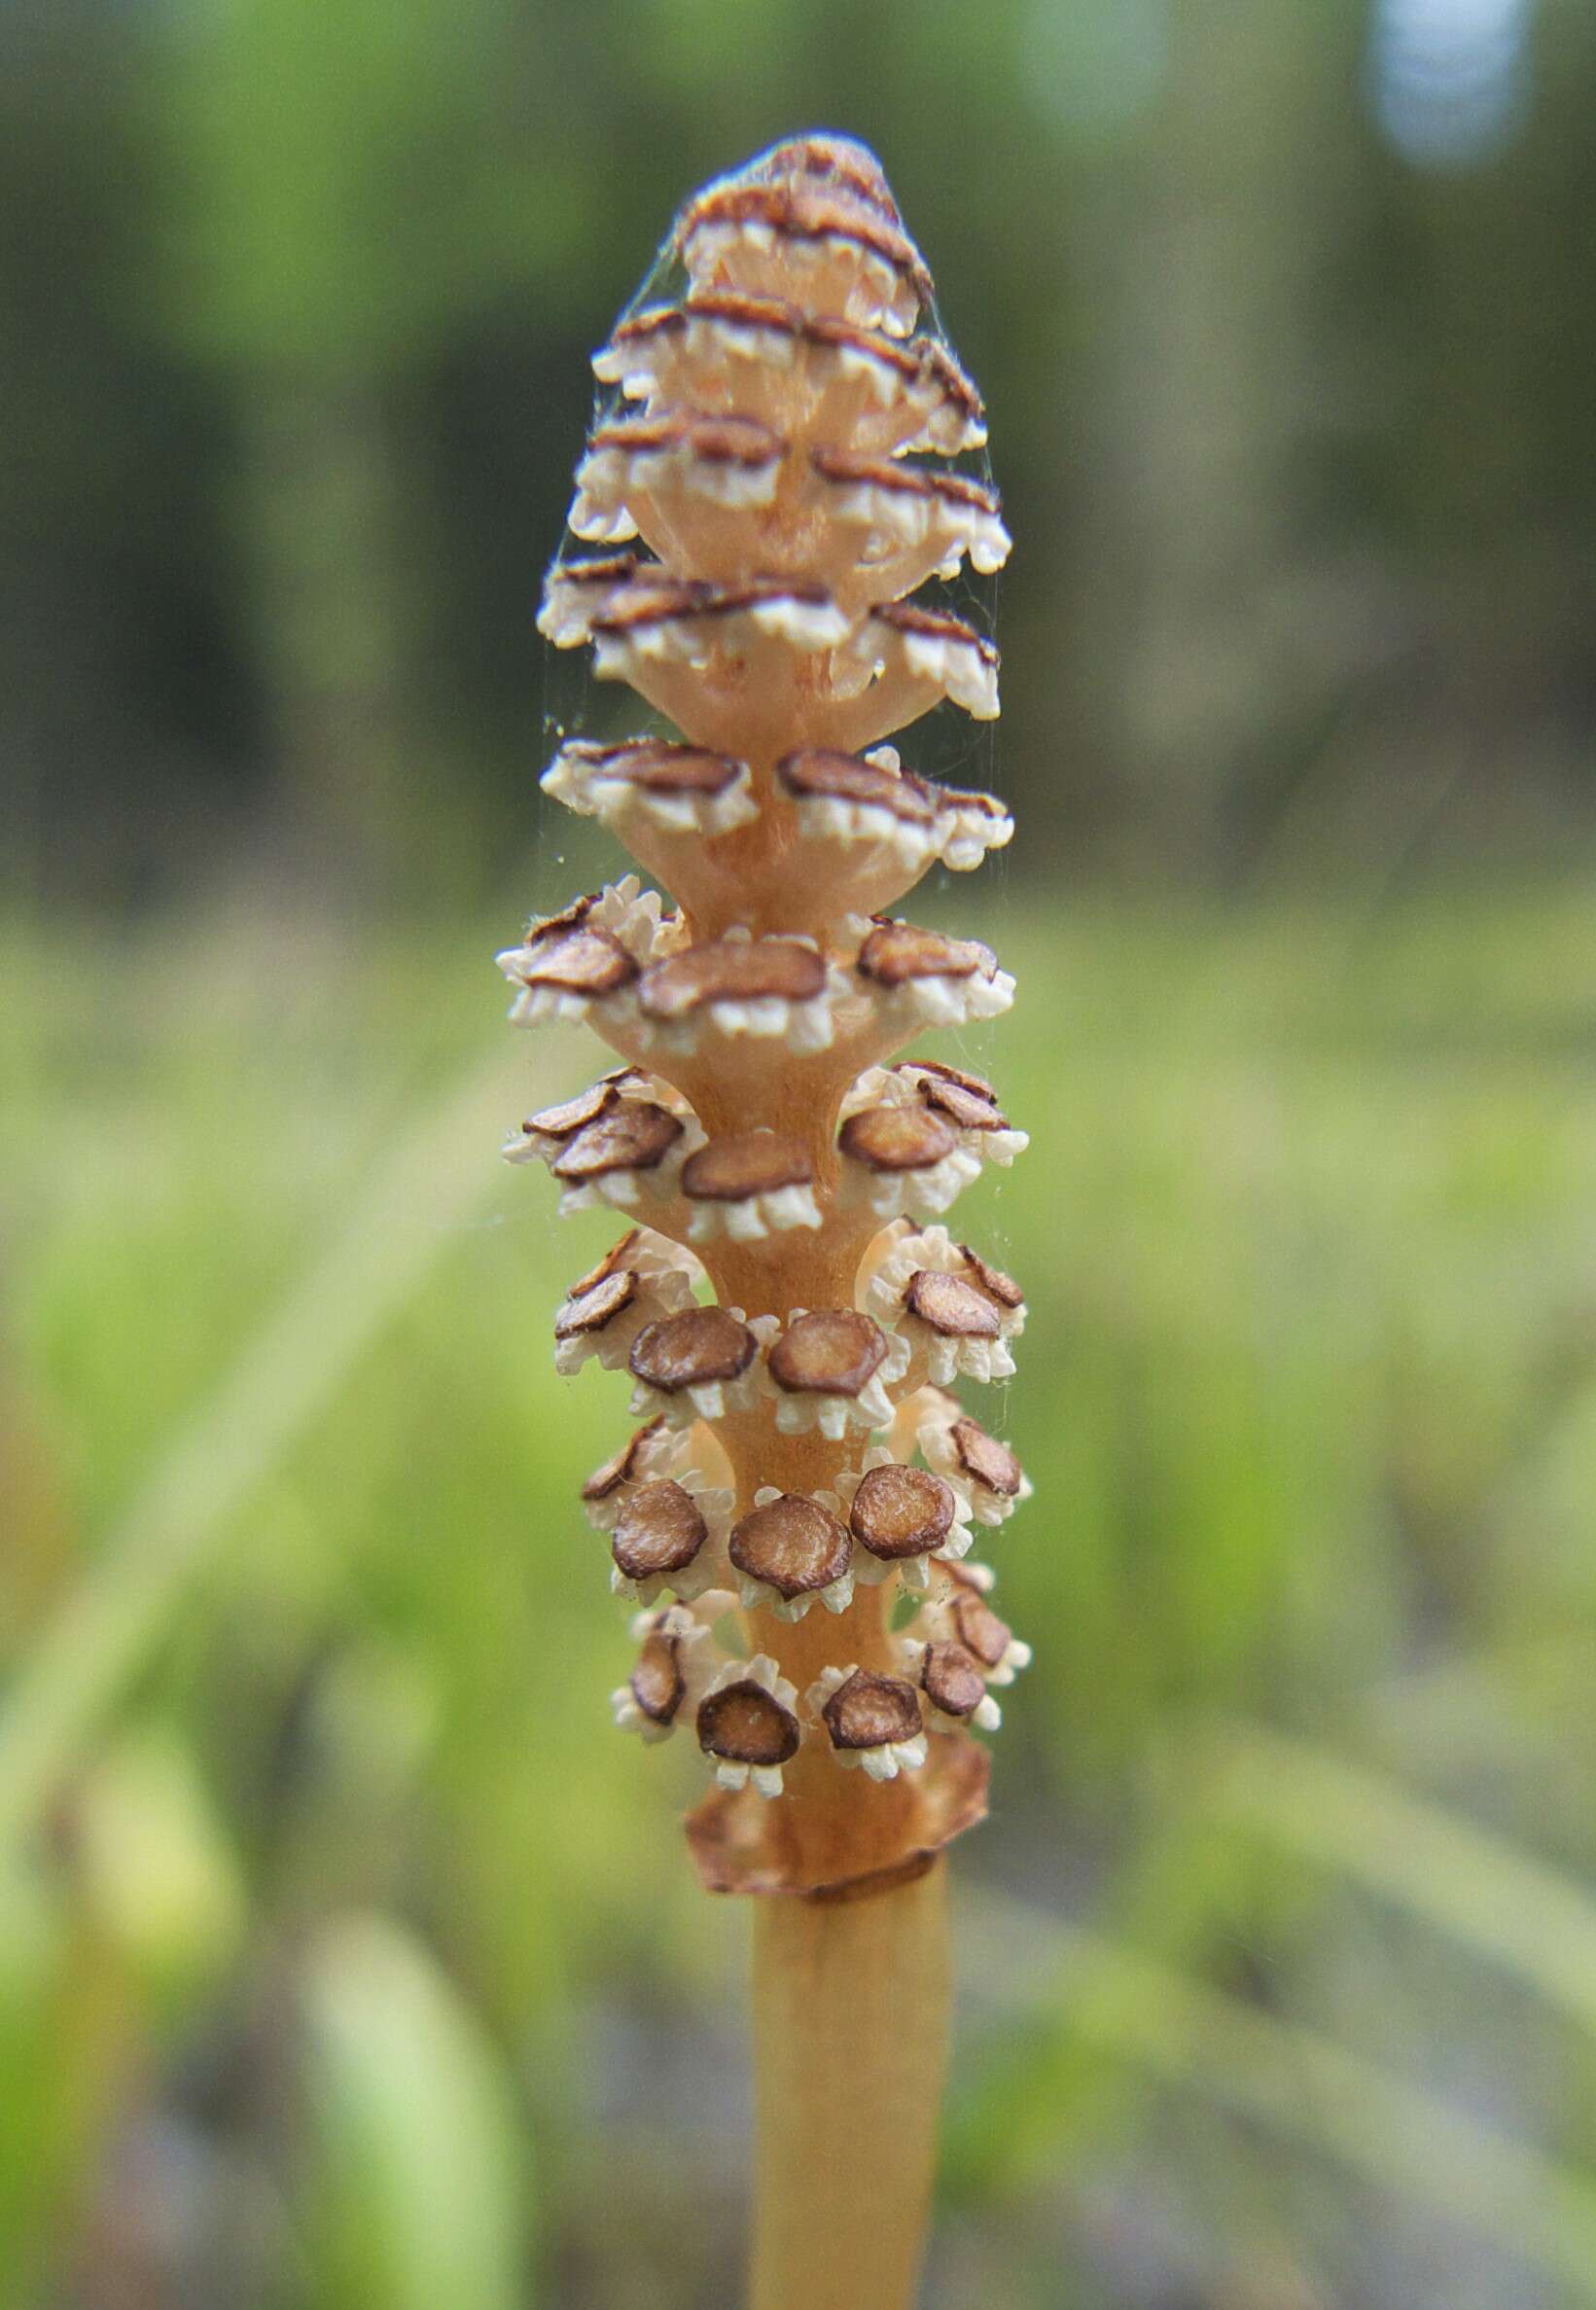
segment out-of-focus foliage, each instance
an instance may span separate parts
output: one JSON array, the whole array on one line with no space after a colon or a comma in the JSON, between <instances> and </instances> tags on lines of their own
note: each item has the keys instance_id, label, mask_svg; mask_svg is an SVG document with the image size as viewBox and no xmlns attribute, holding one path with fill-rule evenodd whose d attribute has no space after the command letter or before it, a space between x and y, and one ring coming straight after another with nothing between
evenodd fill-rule
<instances>
[{"instance_id":1,"label":"out-of-focus foliage","mask_svg":"<svg viewBox=\"0 0 1596 2310\"><path fill-rule=\"evenodd\" d=\"M526 2201L515 2116L502 2061L432 1958L387 1918L341 1919L311 1951L304 1970L306 2133L314 2178L307 2228L312 2299L330 2310L360 2302L377 2310L430 2310L450 2299L491 2310L514 2310L529 2299L520 2278Z\"/></svg>"},{"instance_id":2,"label":"out-of-focus foliage","mask_svg":"<svg viewBox=\"0 0 1596 2310\"><path fill-rule=\"evenodd\" d=\"M1004 594L1003 783L1022 831L972 920L1020 975L1021 1003L990 1057L1034 1151L968 1213L1031 1293L1012 1429L1039 1497L990 1547L1038 1660L1007 1701L995 1819L960 1852L962 2018L930 2309L1572 2310L1596 2298L1596 1560L1592 883L1589 412L1595 15L1573 0L18 0L0 10L0 2301L9 2310L697 2309L736 2298L749 2116L738 2007L745 1919L696 1893L672 1818L699 1784L684 1743L641 1756L607 1722L625 1649L573 1489L624 1420L620 1384L555 1385L547 1314L603 1230L552 1227L544 1182L495 1171L493 1129L594 1070L573 1039L491 1058L491 945L614 862L582 827L532 839L542 681L530 616L590 402L585 364L688 189L795 126L833 124L878 146L987 400L1018 553Z\"/></svg>"},{"instance_id":3,"label":"out-of-focus foliage","mask_svg":"<svg viewBox=\"0 0 1596 2310\"><path fill-rule=\"evenodd\" d=\"M520 823L537 747L536 574L555 540L586 401L585 364L686 190L795 124L833 124L875 142L938 270L948 323L1000 414L996 452L1021 549L1009 597L1006 776L1032 813L1031 870L1082 857L1224 871L1307 823L1364 850L1433 831L1448 849L1562 839L1588 795L1592 664L1581 580L1595 507L1586 441L1596 313L1586 283L1596 18L1574 0L1406 1L991 0L976 11L937 0L60 0L0 11L0 292L6 321L8 458L0 503L0 745L22 806L7 868L117 897L193 871L227 832L263 823L339 884L471 887ZM1510 90L1502 133L1467 141L1494 71Z\"/></svg>"}]
</instances>

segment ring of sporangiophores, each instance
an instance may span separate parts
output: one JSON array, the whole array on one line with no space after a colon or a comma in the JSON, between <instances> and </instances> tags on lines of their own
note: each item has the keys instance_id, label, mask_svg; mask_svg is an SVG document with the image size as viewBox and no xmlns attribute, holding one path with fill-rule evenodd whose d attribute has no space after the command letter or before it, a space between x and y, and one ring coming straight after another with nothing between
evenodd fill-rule
<instances>
[{"instance_id":1,"label":"ring of sporangiophores","mask_svg":"<svg viewBox=\"0 0 1596 2310\"><path fill-rule=\"evenodd\" d=\"M910 1873L983 1810L986 1757L969 1733L1001 1722L994 1693L1029 1656L989 1604L992 1573L970 1559L976 1525L995 1531L1030 1490L1015 1457L947 1391L1010 1374L1026 1305L1014 1281L939 1223L988 1162L1007 1167L1027 1144L980 1077L904 1049L923 1031L961 1028L1008 1010L1014 986L988 946L909 922L894 911L934 864L968 871L1013 834L1003 803L919 775L886 740L945 700L980 721L997 717L997 653L978 630L916 589L1003 565L1010 542L990 484L951 467L986 440L981 401L929 316L930 281L873 157L844 140L810 136L780 146L692 197L675 223L665 295L629 310L592 364L609 396L578 466L570 551L548 573L539 626L556 649L587 648L597 679L626 684L657 718L613 743L567 737L542 781L549 795L613 833L672 901L628 875L541 920L500 957L517 1024L585 1023L620 1062L586 1089L528 1117L504 1152L549 1166L565 1214L612 1207L629 1231L569 1289L555 1318L555 1365L625 1371L638 1430L582 1487L585 1514L609 1546L611 1587L638 1604L636 1665L612 1697L617 1724L654 1743L685 1730L719 1785L689 1825L699 1868L715 1888L809 1893Z\"/></svg>"}]
</instances>

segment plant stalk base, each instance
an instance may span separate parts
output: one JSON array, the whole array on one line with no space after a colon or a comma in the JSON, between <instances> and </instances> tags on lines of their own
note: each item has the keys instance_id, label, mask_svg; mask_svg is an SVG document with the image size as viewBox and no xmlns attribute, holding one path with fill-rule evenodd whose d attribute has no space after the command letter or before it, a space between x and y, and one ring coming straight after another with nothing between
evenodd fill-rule
<instances>
[{"instance_id":1,"label":"plant stalk base","mask_svg":"<svg viewBox=\"0 0 1596 2310\"><path fill-rule=\"evenodd\" d=\"M946 2064L950 1983L945 1862L937 1855L913 1880L866 1897L839 1901L778 1899L755 1903L753 1994L758 2134L751 2310L908 2310L914 2300L933 2180L938 2114Z\"/></svg>"}]
</instances>

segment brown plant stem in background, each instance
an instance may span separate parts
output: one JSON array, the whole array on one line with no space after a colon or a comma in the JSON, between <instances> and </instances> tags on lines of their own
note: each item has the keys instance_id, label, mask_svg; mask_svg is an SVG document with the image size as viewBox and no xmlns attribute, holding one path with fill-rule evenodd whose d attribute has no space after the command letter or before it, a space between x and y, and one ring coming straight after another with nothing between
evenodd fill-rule
<instances>
[{"instance_id":1,"label":"brown plant stem in background","mask_svg":"<svg viewBox=\"0 0 1596 2310\"><path fill-rule=\"evenodd\" d=\"M979 1077L901 1054L928 1026L954 1030L1007 1010L1014 990L990 951L888 914L935 862L968 870L1013 831L1001 803L919 777L884 740L946 699L982 720L997 715L996 652L972 626L916 593L932 579L998 568L1010 549L994 492L950 462L985 442L979 397L939 336L918 326L931 285L872 156L839 139L787 143L694 196L676 223L674 296L630 310L593 365L620 397L592 428L570 519L585 547L550 570L540 625L559 647L589 646L598 678L624 682L682 735L563 744L545 788L608 826L676 901L672 913L629 877L539 921L502 957L519 1023L585 1019L622 1063L575 1098L530 1117L505 1152L550 1165L567 1212L608 1204L633 1225L599 1264L571 1285L555 1321L556 1364L628 1369L639 1430L583 1487L587 1519L610 1540L612 1588L639 1602L637 1666L612 1698L618 1723L653 1742L690 1725L719 1786L688 1821L689 1844L708 1889L761 1895L754 1981L760 2135L754 2286L759 2310L910 2300L928 2202L947 2032L944 1845L983 1814L993 1694L1029 1656L989 1606L992 1575L968 1561L975 1523L998 1527L1028 1488L1012 1455L961 1409L952 1382L1007 1377L1026 1309L1017 1285L936 1222L989 1160L1006 1164L1025 1146Z\"/></svg>"}]
</instances>

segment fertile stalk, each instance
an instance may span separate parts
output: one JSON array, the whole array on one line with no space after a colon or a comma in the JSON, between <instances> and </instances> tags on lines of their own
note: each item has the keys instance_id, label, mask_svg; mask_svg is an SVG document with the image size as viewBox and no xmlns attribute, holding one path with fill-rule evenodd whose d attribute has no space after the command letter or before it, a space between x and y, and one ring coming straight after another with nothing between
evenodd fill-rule
<instances>
[{"instance_id":1,"label":"fertile stalk","mask_svg":"<svg viewBox=\"0 0 1596 2310\"><path fill-rule=\"evenodd\" d=\"M918 776L884 740L947 698L979 720L997 716L996 652L968 622L910 595L929 581L998 569L1010 550L994 492L948 463L985 442L980 397L923 316L931 283L872 155L845 140L811 136L781 145L688 202L669 244L675 293L627 312L593 366L616 399L589 435L569 524L584 547L549 571L540 626L558 647L590 647L596 677L628 684L678 735L566 742L543 779L550 795L609 827L675 905L627 878L572 904L502 956L517 1021L586 1020L622 1063L579 1096L529 1119L505 1152L550 1167L564 1212L608 1203L633 1225L557 1311L555 1364L628 1369L638 1431L582 1488L586 1516L610 1543L612 1590L638 1603L636 1665L613 1700L618 1723L653 1743L686 1726L717 1783L686 1827L706 1888L760 1895L754 1974L759 2136L755 2310L893 2310L913 2298L946 2048L945 1843L983 1815L993 1694L1029 1656L990 1607L991 1574L969 1561L975 1524L998 1526L1028 1490L1014 1455L961 1410L952 1383L1007 1376L1025 1307L1014 1282L936 1223L967 1183L1024 1148L984 1081L945 1062L898 1055L923 1031L995 1017L1014 991L990 951L888 914L935 862L970 869L1013 832L1000 802Z\"/></svg>"}]
</instances>

